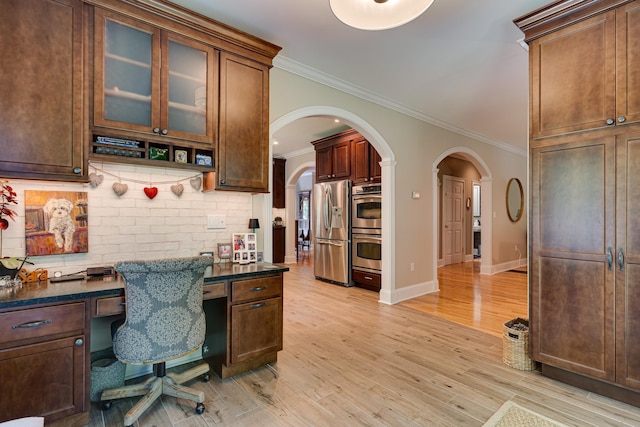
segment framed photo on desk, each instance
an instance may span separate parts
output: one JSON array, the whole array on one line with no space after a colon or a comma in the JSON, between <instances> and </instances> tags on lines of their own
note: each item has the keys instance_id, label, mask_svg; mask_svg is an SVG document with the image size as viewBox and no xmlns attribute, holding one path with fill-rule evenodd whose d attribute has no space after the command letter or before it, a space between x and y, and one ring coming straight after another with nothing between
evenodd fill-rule
<instances>
[{"instance_id":1,"label":"framed photo on desk","mask_svg":"<svg viewBox=\"0 0 640 427\"><path fill-rule=\"evenodd\" d=\"M218 256L220 260L227 260L232 258L232 243L219 243L218 246Z\"/></svg>"},{"instance_id":2,"label":"framed photo on desk","mask_svg":"<svg viewBox=\"0 0 640 427\"><path fill-rule=\"evenodd\" d=\"M252 262L256 262L257 256L256 233L232 233L233 257L233 262L244 264Z\"/></svg>"}]
</instances>

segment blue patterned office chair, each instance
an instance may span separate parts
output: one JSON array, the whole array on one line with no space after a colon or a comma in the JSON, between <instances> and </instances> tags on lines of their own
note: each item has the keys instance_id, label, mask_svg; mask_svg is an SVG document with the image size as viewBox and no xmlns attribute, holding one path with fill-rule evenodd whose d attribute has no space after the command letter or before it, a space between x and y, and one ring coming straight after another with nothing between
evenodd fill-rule
<instances>
[{"instance_id":1,"label":"blue patterned office chair","mask_svg":"<svg viewBox=\"0 0 640 427\"><path fill-rule=\"evenodd\" d=\"M113 399L137 396L143 396L124 417L124 426L130 426L163 394L197 402L196 412L201 415L204 411L204 392L180 385L185 382L209 372L209 365L205 362L180 374L166 373L166 361L186 355L198 349L204 342L206 322L202 304L203 278L206 268L212 264L212 257L195 257L191 258L178 258L150 261L138 261L120 262L115 265L115 270L123 276L125 281L126 319L113 335L113 347L116 358L124 363L137 364L153 364L154 377L142 383L104 390L101 395L104 409L108 409Z\"/></svg>"}]
</instances>

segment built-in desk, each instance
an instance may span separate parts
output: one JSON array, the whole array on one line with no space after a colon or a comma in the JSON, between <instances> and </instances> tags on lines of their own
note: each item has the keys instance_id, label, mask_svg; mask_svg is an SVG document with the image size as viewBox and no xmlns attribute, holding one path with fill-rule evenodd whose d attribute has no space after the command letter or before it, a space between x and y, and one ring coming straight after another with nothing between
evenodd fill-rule
<instances>
[{"instance_id":1,"label":"built-in desk","mask_svg":"<svg viewBox=\"0 0 640 427\"><path fill-rule=\"evenodd\" d=\"M0 421L27 416L44 415L47 425L82 426L88 424L89 402L91 319L124 313L124 283L120 277L107 277L98 279L51 283L47 282L25 284L19 287L0 289L0 397ZM214 265L207 270L203 292L203 303L207 320L207 338L203 347L203 356L221 377L233 375L277 360L277 352L282 349L282 295L283 273L290 270L286 267L263 263L242 265L229 263Z\"/></svg>"}]
</instances>

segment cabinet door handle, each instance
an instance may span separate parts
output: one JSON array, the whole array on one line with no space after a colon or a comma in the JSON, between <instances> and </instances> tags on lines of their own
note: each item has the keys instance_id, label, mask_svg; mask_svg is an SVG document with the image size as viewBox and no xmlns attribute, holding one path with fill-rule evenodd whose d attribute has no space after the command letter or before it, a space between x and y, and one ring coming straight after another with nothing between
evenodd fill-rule
<instances>
[{"instance_id":1,"label":"cabinet door handle","mask_svg":"<svg viewBox=\"0 0 640 427\"><path fill-rule=\"evenodd\" d=\"M607 249L607 266L609 271L613 270L612 269L613 257L612 249L613 248L609 247Z\"/></svg>"},{"instance_id":2,"label":"cabinet door handle","mask_svg":"<svg viewBox=\"0 0 640 427\"><path fill-rule=\"evenodd\" d=\"M80 339L76 339L75 344L77 346L82 346L84 344L84 340L79 338Z\"/></svg>"},{"instance_id":3,"label":"cabinet door handle","mask_svg":"<svg viewBox=\"0 0 640 427\"><path fill-rule=\"evenodd\" d=\"M268 286L259 286L261 287L256 287L250 288L250 291L262 291L268 288L266 287Z\"/></svg>"},{"instance_id":4,"label":"cabinet door handle","mask_svg":"<svg viewBox=\"0 0 640 427\"><path fill-rule=\"evenodd\" d=\"M623 248L619 248L618 253L618 259L619 269L620 271L624 271L624 253Z\"/></svg>"},{"instance_id":5,"label":"cabinet door handle","mask_svg":"<svg viewBox=\"0 0 640 427\"><path fill-rule=\"evenodd\" d=\"M251 305L250 307L253 309L262 307L266 305L266 303L262 302L264 303L256 303Z\"/></svg>"},{"instance_id":6,"label":"cabinet door handle","mask_svg":"<svg viewBox=\"0 0 640 427\"><path fill-rule=\"evenodd\" d=\"M617 121L620 123L624 123L626 121L626 117L625 116L622 116L618 117Z\"/></svg>"},{"instance_id":7,"label":"cabinet door handle","mask_svg":"<svg viewBox=\"0 0 640 427\"><path fill-rule=\"evenodd\" d=\"M73 173L76 174L80 174L82 171L82 169L78 167L76 167L73 169Z\"/></svg>"},{"instance_id":8,"label":"cabinet door handle","mask_svg":"<svg viewBox=\"0 0 640 427\"><path fill-rule=\"evenodd\" d=\"M160 131L161 130L157 127L155 128L153 128L153 132L155 133L159 133Z\"/></svg>"},{"instance_id":9,"label":"cabinet door handle","mask_svg":"<svg viewBox=\"0 0 640 427\"><path fill-rule=\"evenodd\" d=\"M163 129L161 132L162 135L166 135L168 134L168 130L167 129Z\"/></svg>"},{"instance_id":10,"label":"cabinet door handle","mask_svg":"<svg viewBox=\"0 0 640 427\"><path fill-rule=\"evenodd\" d=\"M31 322L25 323L18 325L13 325L11 329L28 328L38 327L43 325L52 323L52 320L48 319L50 320L46 320Z\"/></svg>"},{"instance_id":11,"label":"cabinet door handle","mask_svg":"<svg viewBox=\"0 0 640 427\"><path fill-rule=\"evenodd\" d=\"M606 120L606 124L609 125L613 125L615 123L614 119L610 118Z\"/></svg>"}]
</instances>

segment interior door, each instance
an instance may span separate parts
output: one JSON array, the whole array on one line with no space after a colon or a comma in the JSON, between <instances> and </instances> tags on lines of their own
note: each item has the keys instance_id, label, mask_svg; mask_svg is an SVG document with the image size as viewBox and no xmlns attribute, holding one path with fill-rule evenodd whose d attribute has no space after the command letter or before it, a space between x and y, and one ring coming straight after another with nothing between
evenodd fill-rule
<instances>
[{"instance_id":1,"label":"interior door","mask_svg":"<svg viewBox=\"0 0 640 427\"><path fill-rule=\"evenodd\" d=\"M447 176L443 176L443 219L442 224L443 228L442 232L444 265L463 262L464 258L464 250L463 246L464 232L463 233L464 195L465 183L464 179Z\"/></svg>"}]
</instances>

